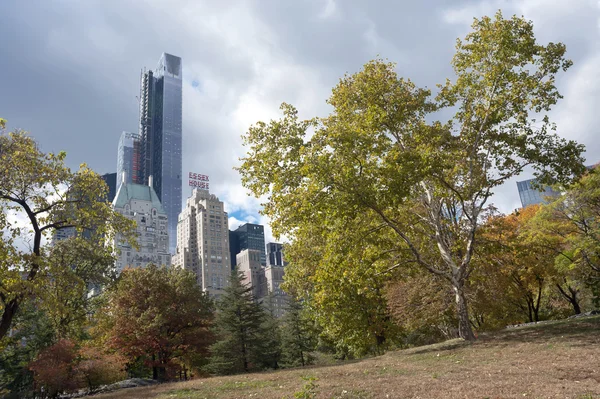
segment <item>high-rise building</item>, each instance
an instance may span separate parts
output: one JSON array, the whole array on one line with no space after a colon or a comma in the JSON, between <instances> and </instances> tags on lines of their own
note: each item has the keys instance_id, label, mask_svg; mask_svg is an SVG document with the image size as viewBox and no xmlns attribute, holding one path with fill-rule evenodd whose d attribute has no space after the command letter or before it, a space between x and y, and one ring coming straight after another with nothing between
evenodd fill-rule
<instances>
[{"instance_id":1,"label":"high-rise building","mask_svg":"<svg viewBox=\"0 0 600 399\"><path fill-rule=\"evenodd\" d=\"M112 203L116 195L117 173L108 173L101 176L105 183L107 184L108 188L107 196L106 201Z\"/></svg>"},{"instance_id":2,"label":"high-rise building","mask_svg":"<svg viewBox=\"0 0 600 399\"><path fill-rule=\"evenodd\" d=\"M218 298L223 294L223 289L229 285L230 268L229 251L228 216L221 201L207 190L197 188L192 191L192 195L187 199L185 207L179 215L177 227L177 243L176 250L172 258L172 265L189 270L196 274L198 284L203 290L212 296Z\"/></svg>"},{"instance_id":3,"label":"high-rise building","mask_svg":"<svg viewBox=\"0 0 600 399\"><path fill-rule=\"evenodd\" d=\"M547 198L556 197L560 195L560 193L554 190L549 186L535 187L535 179L531 179L523 181L518 181L517 185L521 202L523 207L535 204L542 204L547 203Z\"/></svg>"},{"instance_id":4,"label":"high-rise building","mask_svg":"<svg viewBox=\"0 0 600 399\"><path fill-rule=\"evenodd\" d=\"M139 249L132 248L119 234L115 238L114 245L117 251L116 269L120 272L126 267L145 267L150 263L169 266L171 261L171 256L168 249L168 217L155 192L151 185L142 185L131 183L121 183L113 203L113 209L130 219L135 220L137 224L136 231Z\"/></svg>"},{"instance_id":5,"label":"high-rise building","mask_svg":"<svg viewBox=\"0 0 600 399\"><path fill-rule=\"evenodd\" d=\"M271 302L275 316L278 317L282 317L285 313L289 297L280 287L284 280L285 268L280 265L268 265L264 270L266 285L266 291L272 295Z\"/></svg>"},{"instance_id":6,"label":"high-rise building","mask_svg":"<svg viewBox=\"0 0 600 399\"><path fill-rule=\"evenodd\" d=\"M279 243L269 242L266 247L267 251L267 266L271 265L272 266L287 266L287 263L284 258L283 248L283 244Z\"/></svg>"},{"instance_id":7,"label":"high-rise building","mask_svg":"<svg viewBox=\"0 0 600 399\"><path fill-rule=\"evenodd\" d=\"M182 195L182 62L181 58L167 53L163 53L155 70L143 70L141 75L140 94L139 132L140 138L140 160L142 183L147 185L152 175L153 187L169 218L170 250L174 254L176 244L178 215L181 211Z\"/></svg>"},{"instance_id":8,"label":"high-rise building","mask_svg":"<svg viewBox=\"0 0 600 399\"><path fill-rule=\"evenodd\" d=\"M144 181L141 171L140 159L141 155L141 140L139 134L123 131L120 137L118 148L117 165L117 177L120 185L121 181L123 181L123 174L125 177L125 183L132 183L140 184Z\"/></svg>"},{"instance_id":9,"label":"high-rise building","mask_svg":"<svg viewBox=\"0 0 600 399\"><path fill-rule=\"evenodd\" d=\"M265 271L261 264L261 251L252 249L245 249L236 255L237 270L243 273L242 283L252 287L252 293L255 300L257 301L264 297L267 293L266 284Z\"/></svg>"},{"instance_id":10,"label":"high-rise building","mask_svg":"<svg viewBox=\"0 0 600 399\"><path fill-rule=\"evenodd\" d=\"M231 267L234 268L235 266L236 255L246 249L251 249L260 251L260 263L264 268L266 265L265 243L264 232L264 226L256 224L247 223L240 226L235 230L231 232L231 235L236 237L229 242L234 244L236 245L230 247L230 251L232 260Z\"/></svg>"}]
</instances>

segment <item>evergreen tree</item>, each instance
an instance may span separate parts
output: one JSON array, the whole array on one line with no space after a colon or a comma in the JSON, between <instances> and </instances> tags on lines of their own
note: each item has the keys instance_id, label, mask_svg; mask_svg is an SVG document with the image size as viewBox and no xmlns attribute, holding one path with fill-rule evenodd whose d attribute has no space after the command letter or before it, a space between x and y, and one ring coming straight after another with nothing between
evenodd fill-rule
<instances>
[{"instance_id":1,"label":"evergreen tree","mask_svg":"<svg viewBox=\"0 0 600 399\"><path fill-rule=\"evenodd\" d=\"M288 303L287 311L282 321L281 338L282 363L284 367L304 366L312 363L314 359L310 353L314 348L315 345L309 322L304 315L302 303L291 297Z\"/></svg>"},{"instance_id":2,"label":"evergreen tree","mask_svg":"<svg viewBox=\"0 0 600 399\"><path fill-rule=\"evenodd\" d=\"M262 341L266 338L263 327L265 319L265 313L259 304L255 302L252 292L252 287L242 284L243 274L234 270L231 276L229 287L225 289L225 293L217 304L217 312L214 329L218 341L210 347L211 357L207 371L218 374L230 374L251 371L263 365L264 357L264 346Z\"/></svg>"},{"instance_id":3,"label":"evergreen tree","mask_svg":"<svg viewBox=\"0 0 600 399\"><path fill-rule=\"evenodd\" d=\"M281 356L281 340L280 323L276 316L275 300L273 292L269 292L262 302L262 306L265 313L265 317L262 326L262 332L263 338L261 341L263 349L262 350L262 361L261 363L264 368L278 369Z\"/></svg>"}]
</instances>

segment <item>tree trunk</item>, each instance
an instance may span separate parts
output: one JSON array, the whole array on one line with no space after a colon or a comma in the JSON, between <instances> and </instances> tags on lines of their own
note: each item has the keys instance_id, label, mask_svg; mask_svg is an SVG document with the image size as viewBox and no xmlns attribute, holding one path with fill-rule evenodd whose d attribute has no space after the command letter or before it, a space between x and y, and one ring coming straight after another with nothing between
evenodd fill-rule
<instances>
[{"instance_id":1,"label":"tree trunk","mask_svg":"<svg viewBox=\"0 0 600 399\"><path fill-rule=\"evenodd\" d=\"M19 305L19 300L15 298L9 302L4 306L4 310L0 322L0 339L2 339L8 332L11 326L12 320L16 313L18 309Z\"/></svg>"},{"instance_id":2,"label":"tree trunk","mask_svg":"<svg viewBox=\"0 0 600 399\"><path fill-rule=\"evenodd\" d=\"M570 295L564 290L563 289L559 283L556 284L556 285L559 291L564 298L568 300L571 305L572 305L574 312L576 315L581 313L581 309L580 307L579 300L577 296L578 291L567 284L567 288L571 295Z\"/></svg>"},{"instance_id":3,"label":"tree trunk","mask_svg":"<svg viewBox=\"0 0 600 399\"><path fill-rule=\"evenodd\" d=\"M459 321L459 337L464 339L468 341L475 341L475 336L472 329L469 317L467 303L464 292L463 284L453 281L452 283L456 301Z\"/></svg>"}]
</instances>

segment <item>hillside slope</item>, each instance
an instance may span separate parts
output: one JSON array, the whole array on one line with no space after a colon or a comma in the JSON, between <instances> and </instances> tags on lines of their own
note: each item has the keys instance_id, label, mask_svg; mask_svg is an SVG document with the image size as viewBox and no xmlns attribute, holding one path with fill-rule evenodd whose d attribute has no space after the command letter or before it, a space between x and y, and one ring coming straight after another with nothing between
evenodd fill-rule
<instances>
[{"instance_id":1,"label":"hillside slope","mask_svg":"<svg viewBox=\"0 0 600 399\"><path fill-rule=\"evenodd\" d=\"M584 318L505 330L481 337L474 345L458 340L406 350L391 352L383 356L334 366L305 368L264 373L211 378L144 388L137 388L99 395L93 398L197 398L222 399L245 398L271 399L294 398L294 393L313 391L317 398L493 398L568 398L585 399L600 398L600 317ZM316 378L311 382L304 378Z\"/></svg>"}]
</instances>

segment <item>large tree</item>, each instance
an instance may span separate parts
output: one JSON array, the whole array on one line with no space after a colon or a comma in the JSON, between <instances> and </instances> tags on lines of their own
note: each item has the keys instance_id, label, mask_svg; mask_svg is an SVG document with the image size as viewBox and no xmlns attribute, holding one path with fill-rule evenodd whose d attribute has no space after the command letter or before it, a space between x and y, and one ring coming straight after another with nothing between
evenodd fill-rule
<instances>
[{"instance_id":1,"label":"large tree","mask_svg":"<svg viewBox=\"0 0 600 399\"><path fill-rule=\"evenodd\" d=\"M132 222L112 210L110 204L104 200L108 188L99 175L91 170L83 163L75 173L65 165L65 151L55 154L42 152L33 138L21 130L7 133L0 122L0 210L0 307L0 339L7 334L20 304L28 297L37 296L39 287L45 283L49 264L49 253L42 239L57 231L70 228L81 234L86 229L91 241L96 243L101 251L108 255L113 252L109 244L105 246L118 231L131 239ZM62 264L63 268L72 266Z\"/></svg>"},{"instance_id":2,"label":"large tree","mask_svg":"<svg viewBox=\"0 0 600 399\"><path fill-rule=\"evenodd\" d=\"M543 242L556 253L556 266L562 272L564 280L556 284L561 293L573 306L575 313L581 310L578 295L584 286L590 287L593 293L596 307L600 308L600 173L597 167L591 170L561 196L540 210L534 221L536 225L531 234L534 238Z\"/></svg>"},{"instance_id":3,"label":"large tree","mask_svg":"<svg viewBox=\"0 0 600 399\"><path fill-rule=\"evenodd\" d=\"M213 336L209 331L213 316L213 303L197 284L195 276L191 272L176 268L167 268L150 265L146 268L126 269L122 272L117 285L106 293L106 304L99 322L98 331L102 333L108 345L127 357L131 364L141 357L153 369L153 378L163 380L168 378L168 368L173 365L172 361L185 359L191 353L206 355Z\"/></svg>"},{"instance_id":4,"label":"large tree","mask_svg":"<svg viewBox=\"0 0 600 399\"><path fill-rule=\"evenodd\" d=\"M555 85L556 74L572 65L565 57L566 46L559 43L537 44L531 22L517 16L505 20L499 11L494 18L474 19L472 32L458 42L452 64L456 77L442 85L433 99L430 90L419 88L409 80L398 77L393 64L378 60L367 63L360 72L342 78L328 100L333 112L325 118L300 120L296 108L282 104L284 118L269 123L259 122L250 128L244 139L248 152L240 168L243 184L257 196L268 196L263 212L271 218L275 234L287 234L292 240L291 247L304 245L312 226L322 230L324 239L317 254L318 267L335 267L326 264L332 253L346 250L343 246L380 253L389 269L407 264L416 265L445 279L453 290L459 323L459 335L465 339L474 339L465 292L470 273L481 217L495 189L530 166L541 182L566 181L582 172L581 145L562 139L553 132L555 127L545 114L561 97ZM338 240L358 226L358 217L369 220L369 228L360 240L351 243ZM434 121L436 115L454 114L445 122ZM292 267L302 260L293 257L294 249L288 251ZM371 235L384 239L364 240Z\"/></svg>"},{"instance_id":5,"label":"large tree","mask_svg":"<svg viewBox=\"0 0 600 399\"><path fill-rule=\"evenodd\" d=\"M211 358L206 370L218 374L231 374L250 371L258 369L265 363L265 356L270 357L270 351L265 351L264 342L272 332L264 328L266 315L265 311L255 300L252 294L252 286L244 285L242 281L243 276L242 272L233 271L230 278L230 286L226 288L217 305L217 311L214 328L217 340L210 348Z\"/></svg>"}]
</instances>

